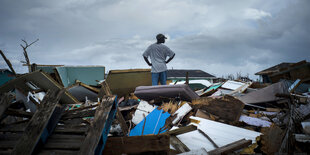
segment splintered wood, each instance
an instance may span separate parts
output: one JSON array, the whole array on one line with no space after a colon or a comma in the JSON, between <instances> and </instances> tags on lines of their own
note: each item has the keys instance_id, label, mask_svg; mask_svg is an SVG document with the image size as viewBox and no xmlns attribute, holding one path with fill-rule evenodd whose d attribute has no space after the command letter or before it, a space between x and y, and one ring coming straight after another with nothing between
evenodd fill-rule
<instances>
[{"instance_id":1,"label":"splintered wood","mask_svg":"<svg viewBox=\"0 0 310 155\"><path fill-rule=\"evenodd\" d=\"M205 110L207 112L220 117L222 119L226 121L229 121L234 122L238 121L242 112L244 105L241 101L231 96L227 95L223 96L225 97L219 98L213 98L205 97L194 100L193 99L192 105L193 103L194 108L199 109Z\"/></svg>"},{"instance_id":2,"label":"splintered wood","mask_svg":"<svg viewBox=\"0 0 310 155\"><path fill-rule=\"evenodd\" d=\"M61 96L64 92L64 90L62 90L56 94L54 91L54 93L48 92L46 96L44 97L43 101L40 106L31 119L26 128L23 134L13 150L12 154L32 154L32 153L36 146L43 133L46 129L45 128L47 127L48 121L51 117L55 109L57 104L59 101Z\"/></svg>"},{"instance_id":3,"label":"splintered wood","mask_svg":"<svg viewBox=\"0 0 310 155\"><path fill-rule=\"evenodd\" d=\"M159 135L151 135L141 136L121 137L108 137L106 145L103 154L133 154L151 152L149 151L156 152L163 152L161 153L168 152L170 149L170 136L166 134L161 134Z\"/></svg>"},{"instance_id":4,"label":"splintered wood","mask_svg":"<svg viewBox=\"0 0 310 155\"><path fill-rule=\"evenodd\" d=\"M263 128L262 131L263 135L261 136L262 150L264 153L268 154L272 154L277 153L281 145L281 143L285 133L280 127L272 125L270 128Z\"/></svg>"},{"instance_id":5,"label":"splintered wood","mask_svg":"<svg viewBox=\"0 0 310 155\"><path fill-rule=\"evenodd\" d=\"M162 104L160 108L164 110L165 112L169 112L170 114L174 114L178 109L179 108L178 104L173 102L174 101L170 101L170 102Z\"/></svg>"}]
</instances>

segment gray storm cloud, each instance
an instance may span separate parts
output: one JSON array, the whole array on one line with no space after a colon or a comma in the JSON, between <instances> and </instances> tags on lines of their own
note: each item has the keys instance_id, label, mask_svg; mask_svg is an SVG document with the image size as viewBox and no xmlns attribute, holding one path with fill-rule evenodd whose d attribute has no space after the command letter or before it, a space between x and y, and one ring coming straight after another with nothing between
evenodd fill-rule
<instances>
[{"instance_id":1,"label":"gray storm cloud","mask_svg":"<svg viewBox=\"0 0 310 155\"><path fill-rule=\"evenodd\" d=\"M258 0L250 1L241 0L237 1L219 1L162 0L156 1L135 0L129 1L87 1L81 0L59 1L19 0L21 1L1 0L0 5L0 47L5 53L19 72L26 71L19 61L23 59L20 39L25 39L30 42L38 38L41 40L28 49L31 61L40 64L91 65L104 65L108 69L148 68L141 55L148 45L154 42L156 33L164 33L169 37L166 43L176 54L175 59L169 64L167 68L184 69L201 69L209 73L219 76L240 72L244 74L249 74L251 78L255 78L254 73L271 66L283 62L297 62L305 59L309 61L310 35L310 1L306 0L280 0L263 2ZM6 68L6 64L1 60L1 68Z\"/></svg>"}]
</instances>

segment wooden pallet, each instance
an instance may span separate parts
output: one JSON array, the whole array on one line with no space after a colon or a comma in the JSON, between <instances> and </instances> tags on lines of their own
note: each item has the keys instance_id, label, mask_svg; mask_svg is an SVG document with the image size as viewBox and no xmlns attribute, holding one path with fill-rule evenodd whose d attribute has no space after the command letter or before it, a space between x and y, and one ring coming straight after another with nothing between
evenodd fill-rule
<instances>
[{"instance_id":1,"label":"wooden pallet","mask_svg":"<svg viewBox=\"0 0 310 155\"><path fill-rule=\"evenodd\" d=\"M9 102L7 95L3 96L0 104L1 106L1 118L10 115L30 119L15 122L11 124L7 124L0 126L0 154L102 154L109 131L117 110L117 100L116 96L105 97L100 105L96 107L92 106L66 111L64 111L64 106L59 104L60 97L63 91L56 93L48 92L34 114L30 114L23 111L16 112L16 111L8 109ZM90 118L85 120L84 118Z\"/></svg>"}]
</instances>

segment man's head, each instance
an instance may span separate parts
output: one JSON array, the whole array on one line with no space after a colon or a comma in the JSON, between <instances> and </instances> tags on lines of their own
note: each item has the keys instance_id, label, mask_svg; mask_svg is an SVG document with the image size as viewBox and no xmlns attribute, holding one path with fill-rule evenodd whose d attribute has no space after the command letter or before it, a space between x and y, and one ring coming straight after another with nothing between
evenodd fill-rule
<instances>
[{"instance_id":1,"label":"man's head","mask_svg":"<svg viewBox=\"0 0 310 155\"><path fill-rule=\"evenodd\" d=\"M159 34L156 36L157 42L158 43L165 43L165 39L167 39L163 34Z\"/></svg>"}]
</instances>

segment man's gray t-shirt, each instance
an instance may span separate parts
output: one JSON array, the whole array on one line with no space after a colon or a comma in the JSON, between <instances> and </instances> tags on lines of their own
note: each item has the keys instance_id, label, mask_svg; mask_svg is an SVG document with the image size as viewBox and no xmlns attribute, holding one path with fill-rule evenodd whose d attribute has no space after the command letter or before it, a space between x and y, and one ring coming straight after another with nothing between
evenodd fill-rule
<instances>
[{"instance_id":1,"label":"man's gray t-shirt","mask_svg":"<svg viewBox=\"0 0 310 155\"><path fill-rule=\"evenodd\" d=\"M168 57L172 57L175 53L166 46L162 44L159 44L155 43L151 45L150 45L143 54L144 57L150 57L152 65L152 69L151 72L153 73L157 73L162 72L167 70L166 62L166 58Z\"/></svg>"}]
</instances>

